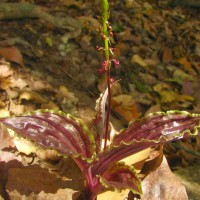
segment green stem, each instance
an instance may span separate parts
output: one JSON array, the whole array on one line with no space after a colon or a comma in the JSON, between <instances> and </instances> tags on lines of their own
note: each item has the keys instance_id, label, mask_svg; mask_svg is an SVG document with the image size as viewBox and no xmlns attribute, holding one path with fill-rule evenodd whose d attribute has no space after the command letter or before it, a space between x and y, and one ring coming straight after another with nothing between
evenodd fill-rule
<instances>
[{"instance_id":1,"label":"green stem","mask_svg":"<svg viewBox=\"0 0 200 200\"><path fill-rule=\"evenodd\" d=\"M109 44L108 29L107 22L108 24L109 14L109 5L107 0L102 0L102 9L103 25L103 33L105 37L104 40L105 55L106 61L109 61Z\"/></svg>"},{"instance_id":2,"label":"green stem","mask_svg":"<svg viewBox=\"0 0 200 200\"><path fill-rule=\"evenodd\" d=\"M107 0L102 0L102 8L103 26L103 31L105 55L106 62L107 64L106 79L108 91L107 109L106 117L105 128L105 136L104 149L106 148L107 144L108 136L109 122L111 107L111 94L110 89L111 91L110 84L110 68L111 66L109 54L109 35L108 26L109 12L109 5Z\"/></svg>"}]
</instances>

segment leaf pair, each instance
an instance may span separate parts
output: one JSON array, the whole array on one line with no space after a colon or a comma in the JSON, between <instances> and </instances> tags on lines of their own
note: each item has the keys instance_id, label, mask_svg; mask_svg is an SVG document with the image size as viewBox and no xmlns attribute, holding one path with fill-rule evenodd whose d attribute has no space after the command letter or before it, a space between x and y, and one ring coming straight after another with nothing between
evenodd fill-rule
<instances>
[{"instance_id":1,"label":"leaf pair","mask_svg":"<svg viewBox=\"0 0 200 200\"><path fill-rule=\"evenodd\" d=\"M89 199L94 199L102 188L116 189L120 191L127 188L131 190L135 193L141 194L141 189L140 182L133 167L125 165L124 163L118 162L126 157L139 152L150 147L160 146L170 141L184 138L190 135L197 135L199 126L200 115L196 114L191 114L187 112L174 111L170 111L166 113L161 112L155 113L137 121L131 123L128 128L115 135L110 144L105 150L98 149L96 144L99 140L98 134L93 132L79 120L71 116L59 111L40 110L25 115L5 118L0 118L0 123L7 128L1 129L0 135L7 130L5 129L12 129L16 133L18 137L23 137L32 141L43 148L49 149L53 149L64 155L70 155L78 165L85 176L87 184L86 186L89 193Z\"/></svg>"}]
</instances>

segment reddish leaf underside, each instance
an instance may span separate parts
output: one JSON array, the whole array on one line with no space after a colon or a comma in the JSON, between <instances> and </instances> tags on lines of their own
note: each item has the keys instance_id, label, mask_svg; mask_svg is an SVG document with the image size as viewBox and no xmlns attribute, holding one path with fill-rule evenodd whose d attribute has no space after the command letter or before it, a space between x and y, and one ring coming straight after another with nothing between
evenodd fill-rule
<instances>
[{"instance_id":1,"label":"reddish leaf underside","mask_svg":"<svg viewBox=\"0 0 200 200\"><path fill-rule=\"evenodd\" d=\"M90 159L94 155L95 149L95 144L94 140L93 135L88 129L88 128L77 121L73 118L61 112L57 112L42 110L30 113L26 115L7 118L1 118L0 123L11 129L16 132L18 136L21 136L26 138L45 148L54 149L63 154L71 155L76 157L80 155L83 159Z\"/></svg>"}]
</instances>

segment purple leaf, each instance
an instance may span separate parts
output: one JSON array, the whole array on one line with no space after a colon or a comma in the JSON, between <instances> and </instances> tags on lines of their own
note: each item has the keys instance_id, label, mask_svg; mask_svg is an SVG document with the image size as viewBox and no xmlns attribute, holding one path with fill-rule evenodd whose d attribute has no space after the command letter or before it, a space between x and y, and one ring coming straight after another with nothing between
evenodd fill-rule
<instances>
[{"instance_id":1,"label":"purple leaf","mask_svg":"<svg viewBox=\"0 0 200 200\"><path fill-rule=\"evenodd\" d=\"M191 114L187 112L175 111L171 111L166 113L160 112L152 114L142 119L135 122L131 123L127 129L122 130L119 134L115 136L112 143L110 147L109 147L103 152L98 155L99 159L93 166L93 174L101 174L106 170L110 163L121 160L122 159L133 154L143 150L149 147L161 145L166 143L172 141L184 138L190 135L197 135L199 126L200 116L199 114Z\"/></svg>"},{"instance_id":2,"label":"purple leaf","mask_svg":"<svg viewBox=\"0 0 200 200\"><path fill-rule=\"evenodd\" d=\"M56 111L40 110L41 111L32 112L26 115L7 118L0 118L0 123L13 130L20 136L24 137L28 139L45 148L54 149L63 154L72 155L70 156L78 157L79 155L84 159L90 159L94 156L95 148L95 143L93 135L86 126L82 125L80 121L74 120L76 119L59 111L57 113Z\"/></svg>"},{"instance_id":3,"label":"purple leaf","mask_svg":"<svg viewBox=\"0 0 200 200\"><path fill-rule=\"evenodd\" d=\"M121 191L126 189L130 189L134 194L142 194L141 183L133 166L128 166L123 163L115 162L117 163L113 163L100 177L100 181L104 187L109 188L107 189Z\"/></svg>"},{"instance_id":4,"label":"purple leaf","mask_svg":"<svg viewBox=\"0 0 200 200\"><path fill-rule=\"evenodd\" d=\"M147 117L132 123L129 126L126 130L124 130L113 139L113 145L117 146L121 143L130 143L134 140L139 141L144 140L142 139L153 141L156 143L166 143L164 142L180 139L187 136L192 134L195 135L198 133L197 128L199 128L200 115L196 114L191 114L187 112L183 111L168 111L167 113L161 112L154 113L147 116Z\"/></svg>"}]
</instances>

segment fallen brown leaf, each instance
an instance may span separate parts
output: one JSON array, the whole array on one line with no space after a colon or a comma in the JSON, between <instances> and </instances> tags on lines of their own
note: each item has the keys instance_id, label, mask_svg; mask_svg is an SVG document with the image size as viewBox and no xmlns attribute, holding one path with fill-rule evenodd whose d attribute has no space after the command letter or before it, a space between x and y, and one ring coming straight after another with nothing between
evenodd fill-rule
<instances>
[{"instance_id":1,"label":"fallen brown leaf","mask_svg":"<svg viewBox=\"0 0 200 200\"><path fill-rule=\"evenodd\" d=\"M183 65L186 69L191 69L192 65L191 64L186 57L182 57L184 58L180 58L179 57L178 62Z\"/></svg>"},{"instance_id":2,"label":"fallen brown leaf","mask_svg":"<svg viewBox=\"0 0 200 200\"><path fill-rule=\"evenodd\" d=\"M170 62L172 59L172 49L168 47L165 47L163 52L162 61L164 63Z\"/></svg>"},{"instance_id":3,"label":"fallen brown leaf","mask_svg":"<svg viewBox=\"0 0 200 200\"><path fill-rule=\"evenodd\" d=\"M115 111L119 114L126 120L128 121L128 122L133 120L134 119L138 118L139 114L137 110L136 104L132 96L123 94L113 97L112 98L112 104L114 111Z\"/></svg>"},{"instance_id":4,"label":"fallen brown leaf","mask_svg":"<svg viewBox=\"0 0 200 200\"><path fill-rule=\"evenodd\" d=\"M80 193L71 184L72 180L64 180L57 178L54 174L50 174L47 169L43 169L38 166L33 167L32 165L32 167L14 168L10 168L8 172L8 182L6 186L8 192L11 200L22 199L30 200L39 199L43 199L66 200L71 200L73 195L78 195L75 193ZM77 179L76 181L76 185L79 185ZM79 178L74 176L74 178L78 179Z\"/></svg>"},{"instance_id":5,"label":"fallen brown leaf","mask_svg":"<svg viewBox=\"0 0 200 200\"><path fill-rule=\"evenodd\" d=\"M29 101L33 101L40 104L44 104L48 102L47 99L46 99L39 94L39 93L31 91L23 90L25 91L22 91L19 97L19 101L20 103L24 100Z\"/></svg>"},{"instance_id":6,"label":"fallen brown leaf","mask_svg":"<svg viewBox=\"0 0 200 200\"><path fill-rule=\"evenodd\" d=\"M0 48L0 56L1 56L8 60L16 63L23 67L24 67L23 57L20 51L17 47L13 46L9 47L4 47Z\"/></svg>"},{"instance_id":7,"label":"fallen brown leaf","mask_svg":"<svg viewBox=\"0 0 200 200\"><path fill-rule=\"evenodd\" d=\"M143 194L141 200L161 200L159 199L166 200L188 200L187 194L185 188L178 178L172 173L169 167L165 157L164 157L163 161L158 169L147 176L142 183Z\"/></svg>"}]
</instances>

